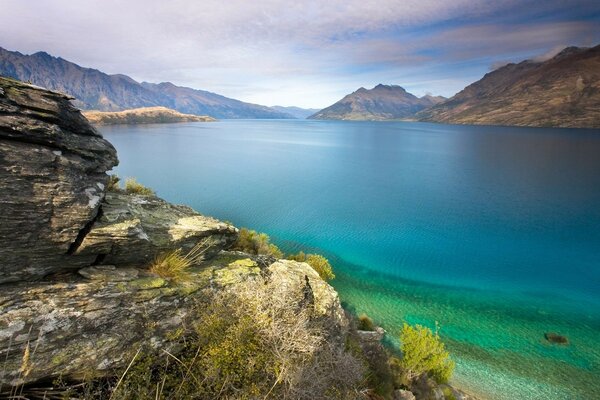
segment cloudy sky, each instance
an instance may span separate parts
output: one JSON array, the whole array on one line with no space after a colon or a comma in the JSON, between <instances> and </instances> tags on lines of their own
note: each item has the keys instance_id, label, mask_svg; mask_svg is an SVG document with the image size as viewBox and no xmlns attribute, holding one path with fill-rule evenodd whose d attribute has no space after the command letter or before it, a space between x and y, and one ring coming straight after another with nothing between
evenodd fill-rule
<instances>
[{"instance_id":1,"label":"cloudy sky","mask_svg":"<svg viewBox=\"0 0 600 400\"><path fill-rule=\"evenodd\" d=\"M84 66L96 68L108 73L124 73L139 81L159 82L170 81L176 84L211 91L241 100L268 105L293 105L318 108L327 106L360 87L372 87L379 83L398 84L418 95L429 93L450 96L495 67L522 59L548 57L567 45L588 46L600 44L600 0L328 0L324 1L244 0L0 0L0 47L28 54L42 50Z\"/></svg>"}]
</instances>

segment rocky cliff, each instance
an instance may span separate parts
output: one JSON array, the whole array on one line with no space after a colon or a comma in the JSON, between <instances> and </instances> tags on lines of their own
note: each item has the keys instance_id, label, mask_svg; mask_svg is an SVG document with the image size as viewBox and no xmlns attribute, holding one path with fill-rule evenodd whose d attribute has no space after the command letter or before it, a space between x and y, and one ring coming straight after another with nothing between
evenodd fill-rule
<instances>
[{"instance_id":1,"label":"rocky cliff","mask_svg":"<svg viewBox=\"0 0 600 400\"><path fill-rule=\"evenodd\" d=\"M229 290L256 277L267 280L291 296L301 295L294 304L305 304L308 297L315 313L340 329L347 324L336 293L308 264L224 251L236 240L238 230L231 225L200 214L188 207L170 204L152 195L129 194L119 190L107 190L107 173L117 162L116 152L70 103L67 96L9 79L0 78L0 360L0 395L21 385L63 379L81 379L115 375L124 369L138 350L143 347L147 355L161 351L176 354L181 348L181 336L190 326L190 320L207 291ZM175 249L189 250L200 242L204 247L202 257L194 261L184 282L151 273L148 266L156 256Z\"/></svg>"},{"instance_id":2,"label":"rocky cliff","mask_svg":"<svg viewBox=\"0 0 600 400\"><path fill-rule=\"evenodd\" d=\"M552 58L543 62L527 60L516 64L511 63L487 74L480 80L468 86L447 101L420 112L417 116L420 120L447 123L493 125L503 125L596 128L600 127L600 45L592 48L567 48Z\"/></svg>"}]
</instances>

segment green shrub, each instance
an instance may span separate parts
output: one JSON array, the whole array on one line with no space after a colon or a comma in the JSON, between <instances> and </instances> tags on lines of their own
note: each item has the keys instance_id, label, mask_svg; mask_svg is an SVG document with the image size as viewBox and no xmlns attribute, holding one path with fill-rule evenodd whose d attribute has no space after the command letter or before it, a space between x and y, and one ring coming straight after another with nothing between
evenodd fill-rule
<instances>
[{"instance_id":1,"label":"green shrub","mask_svg":"<svg viewBox=\"0 0 600 400\"><path fill-rule=\"evenodd\" d=\"M375 324L374 324L372 319L365 314L364 313L359 315L358 320L358 324L357 328L358 330L367 331L374 331L375 329Z\"/></svg>"},{"instance_id":2,"label":"green shrub","mask_svg":"<svg viewBox=\"0 0 600 400\"><path fill-rule=\"evenodd\" d=\"M335 278L332 268L328 260L324 257L320 255L314 254L309 254L306 258L306 262L318 273L323 280L327 281L331 280Z\"/></svg>"},{"instance_id":3,"label":"green shrub","mask_svg":"<svg viewBox=\"0 0 600 400\"><path fill-rule=\"evenodd\" d=\"M288 259L300 262L305 262L309 264L320 276L323 280L327 281L331 280L335 278L332 268L328 260L324 257L320 255L316 254L306 254L301 251L296 254L292 254L287 256Z\"/></svg>"},{"instance_id":4,"label":"green shrub","mask_svg":"<svg viewBox=\"0 0 600 400\"><path fill-rule=\"evenodd\" d=\"M241 228L236 243L233 245L232 250L237 250L256 255L269 255L278 258L282 258L283 254L277 246L271 243L268 235L264 233L259 233L253 230L250 230L246 228Z\"/></svg>"},{"instance_id":5,"label":"green shrub","mask_svg":"<svg viewBox=\"0 0 600 400\"><path fill-rule=\"evenodd\" d=\"M400 361L401 366L405 371L408 379L411 380L425 373L429 374L439 383L447 382L450 378L454 370L455 364L451 359L437 332L432 332L429 328L418 325L414 327L404 323L400 336L402 358Z\"/></svg>"},{"instance_id":6,"label":"green shrub","mask_svg":"<svg viewBox=\"0 0 600 400\"><path fill-rule=\"evenodd\" d=\"M127 178L125 182L125 192L132 194L137 194L146 196L150 196L155 195L153 190L137 182L135 178Z\"/></svg>"}]
</instances>

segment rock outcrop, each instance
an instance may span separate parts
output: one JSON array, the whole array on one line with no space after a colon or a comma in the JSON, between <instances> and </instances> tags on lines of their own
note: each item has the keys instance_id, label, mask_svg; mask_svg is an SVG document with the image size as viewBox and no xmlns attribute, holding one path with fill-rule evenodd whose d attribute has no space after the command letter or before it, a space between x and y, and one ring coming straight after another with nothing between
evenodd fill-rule
<instances>
[{"instance_id":1,"label":"rock outcrop","mask_svg":"<svg viewBox=\"0 0 600 400\"><path fill-rule=\"evenodd\" d=\"M115 149L99 135L69 102L69 97L9 79L0 78L0 276L0 397L10 388L37 382L50 382L56 378L74 380L114 375L123 370L141 347L148 355L166 350L176 355L181 335L185 333L200 301L209 293L222 290L235 292L239 284L267 281L297 298L296 304L330 320L336 332L343 332L348 323L336 293L308 264L225 251L237 238L238 230L231 225L199 214L189 207L170 204L152 195L131 194L118 190L107 190L107 171L117 163ZM195 259L184 280L169 279L150 272L149 264L158 254L179 249L185 252L200 242L203 248L202 258Z\"/></svg>"},{"instance_id":2,"label":"rock outcrop","mask_svg":"<svg viewBox=\"0 0 600 400\"><path fill-rule=\"evenodd\" d=\"M105 172L117 164L116 150L92 128L78 110L71 105L67 96L0 77L0 283L41 277L50 273L84 266L88 260L71 257L72 249L80 234L97 215L103 198L108 177Z\"/></svg>"},{"instance_id":3,"label":"rock outcrop","mask_svg":"<svg viewBox=\"0 0 600 400\"><path fill-rule=\"evenodd\" d=\"M66 379L80 379L113 374L126 366L139 348L172 351L178 344L177 332L181 335L186 328L199 299L204 295L204 289L221 287L235 290L235 286L253 276L267 275L279 284L289 287L290 292L298 291L304 284L304 277L308 275L314 291L315 310L318 314L331 316L341 326L347 323L334 289L319 278L317 273L305 263L283 260L264 266L246 254L225 252L193 268L185 282L171 282L151 274L145 269L104 266L87 267L74 274L40 282L5 285L0 293L0 354L4 367L0 371L0 381L13 386L61 376ZM29 360L23 369L23 354L29 352Z\"/></svg>"}]
</instances>

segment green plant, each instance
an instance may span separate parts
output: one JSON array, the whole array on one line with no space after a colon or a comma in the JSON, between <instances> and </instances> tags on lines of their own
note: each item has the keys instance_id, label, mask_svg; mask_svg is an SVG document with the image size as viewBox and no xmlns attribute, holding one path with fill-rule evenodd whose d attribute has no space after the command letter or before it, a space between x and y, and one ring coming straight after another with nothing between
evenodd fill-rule
<instances>
[{"instance_id":1,"label":"green plant","mask_svg":"<svg viewBox=\"0 0 600 400\"><path fill-rule=\"evenodd\" d=\"M208 239L204 239L197 243L188 253L184 254L182 253L182 249L171 251L158 255L149 267L150 272L154 273L165 279L171 279L175 281L180 281L185 280L188 276L188 271L189 267L199 262L208 248Z\"/></svg>"},{"instance_id":2,"label":"green plant","mask_svg":"<svg viewBox=\"0 0 600 400\"><path fill-rule=\"evenodd\" d=\"M309 254L306 258L306 262L318 273L323 280L327 281L331 280L335 278L332 268L328 260L324 257L320 255L314 254Z\"/></svg>"},{"instance_id":3,"label":"green plant","mask_svg":"<svg viewBox=\"0 0 600 400\"><path fill-rule=\"evenodd\" d=\"M455 364L451 359L442 342L436 329L435 333L428 328L419 325L413 326L404 323L400 336L402 357L400 361L401 366L405 371L408 379L411 380L425 373L429 373L439 383L447 382L451 376L454 370Z\"/></svg>"},{"instance_id":4,"label":"green plant","mask_svg":"<svg viewBox=\"0 0 600 400\"><path fill-rule=\"evenodd\" d=\"M300 262L305 262L309 264L320 276L323 280L328 281L334 279L335 275L329 262L326 258L320 255L316 254L306 254L301 251L296 254L291 254L287 256L288 259Z\"/></svg>"},{"instance_id":5,"label":"green plant","mask_svg":"<svg viewBox=\"0 0 600 400\"><path fill-rule=\"evenodd\" d=\"M374 324L372 319L365 314L364 313L359 315L358 320L358 324L357 328L358 330L367 331L374 331L375 329L375 324Z\"/></svg>"},{"instance_id":6,"label":"green plant","mask_svg":"<svg viewBox=\"0 0 600 400\"><path fill-rule=\"evenodd\" d=\"M125 190L127 193L136 194L147 196L151 196L155 194L153 190L137 182L135 178L127 178L125 182Z\"/></svg>"},{"instance_id":7,"label":"green plant","mask_svg":"<svg viewBox=\"0 0 600 400\"><path fill-rule=\"evenodd\" d=\"M277 246L271 243L268 235L264 233L259 233L253 230L250 230L246 228L241 228L239 234L238 239L231 249L245 252L250 254L261 255L269 255L278 258L282 258L283 254Z\"/></svg>"},{"instance_id":8,"label":"green plant","mask_svg":"<svg viewBox=\"0 0 600 400\"><path fill-rule=\"evenodd\" d=\"M456 400L456 397L450 387L444 387L442 390L445 400Z\"/></svg>"}]
</instances>

